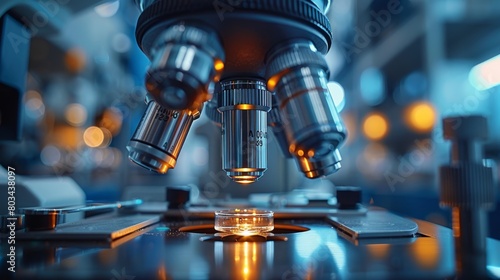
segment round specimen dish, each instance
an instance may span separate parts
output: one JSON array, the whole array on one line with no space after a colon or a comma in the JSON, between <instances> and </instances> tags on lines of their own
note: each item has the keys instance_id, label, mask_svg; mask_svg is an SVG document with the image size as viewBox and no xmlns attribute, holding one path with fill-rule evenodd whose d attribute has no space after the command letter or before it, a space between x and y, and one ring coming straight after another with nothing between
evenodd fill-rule
<instances>
[{"instance_id":1,"label":"round specimen dish","mask_svg":"<svg viewBox=\"0 0 500 280\"><path fill-rule=\"evenodd\" d=\"M252 209L231 209L229 210L223 210L215 211L215 221L214 228L218 231L239 235L247 236L250 235L257 235L269 232L274 229L273 211Z\"/></svg>"}]
</instances>

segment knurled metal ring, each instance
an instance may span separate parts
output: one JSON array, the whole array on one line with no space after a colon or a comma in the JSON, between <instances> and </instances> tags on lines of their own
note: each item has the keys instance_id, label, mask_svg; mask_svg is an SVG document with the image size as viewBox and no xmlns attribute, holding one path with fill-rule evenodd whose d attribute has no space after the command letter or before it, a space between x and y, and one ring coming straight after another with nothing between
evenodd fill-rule
<instances>
[{"instance_id":1,"label":"knurled metal ring","mask_svg":"<svg viewBox=\"0 0 500 280\"><path fill-rule=\"evenodd\" d=\"M239 105L253 105L256 109L268 111L271 109L272 103L272 94L267 90L264 82L259 80L233 80L231 81L225 81L221 82L221 86L222 90L219 94L220 103L219 111L229 110Z\"/></svg>"},{"instance_id":2,"label":"knurled metal ring","mask_svg":"<svg viewBox=\"0 0 500 280\"><path fill-rule=\"evenodd\" d=\"M298 66L305 65L314 65L318 66L323 69L328 73L329 69L325 59L321 53L312 51L308 46L304 45L299 45L295 46L291 45L289 49L282 52L273 57L268 63L266 70L266 78L268 79L283 71L287 69L291 69Z\"/></svg>"},{"instance_id":3,"label":"knurled metal ring","mask_svg":"<svg viewBox=\"0 0 500 280\"><path fill-rule=\"evenodd\" d=\"M490 208L494 206L495 200L495 193L493 179L493 170L480 164L464 163L460 163L452 166L443 166L440 168L441 202L443 205L451 207L479 207Z\"/></svg>"},{"instance_id":4,"label":"knurled metal ring","mask_svg":"<svg viewBox=\"0 0 500 280\"><path fill-rule=\"evenodd\" d=\"M236 11L241 12L248 12L264 14L272 14L278 17L292 18L305 23L311 26L321 33L327 41L328 49L332 44L332 30L328 18L318 8L315 4L304 0L240 0L238 5ZM159 0L152 4L143 11L138 19L136 31L136 38L139 46L141 46L142 39L149 29L163 21L178 17L185 15L189 15L207 13L214 13L214 0ZM225 3L225 1L219 0L224 3L229 7L233 7L229 3Z\"/></svg>"}]
</instances>

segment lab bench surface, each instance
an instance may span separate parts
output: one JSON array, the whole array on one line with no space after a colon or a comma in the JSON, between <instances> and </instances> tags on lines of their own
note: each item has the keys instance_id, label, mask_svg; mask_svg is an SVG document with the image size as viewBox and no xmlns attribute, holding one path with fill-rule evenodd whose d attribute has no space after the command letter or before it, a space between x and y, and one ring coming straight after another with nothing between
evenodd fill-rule
<instances>
[{"instance_id":1,"label":"lab bench surface","mask_svg":"<svg viewBox=\"0 0 500 280\"><path fill-rule=\"evenodd\" d=\"M300 220L275 220L276 224L292 224L310 229L302 232L281 231L274 235L286 237L286 241L227 242L201 240L210 234L199 232L187 232L179 231L180 226L210 224L210 220L182 221L164 221L111 242L75 241L17 241L16 246L16 273L7 272L6 262L2 261L2 274L15 279L201 279L440 279L454 277L455 267L452 230L420 220L415 220L419 227L419 233L412 237L390 238L350 239L323 220L311 219ZM500 241L488 239L487 254L488 267L492 275L499 275L500 265ZM7 240L1 239L2 253L7 249Z\"/></svg>"}]
</instances>

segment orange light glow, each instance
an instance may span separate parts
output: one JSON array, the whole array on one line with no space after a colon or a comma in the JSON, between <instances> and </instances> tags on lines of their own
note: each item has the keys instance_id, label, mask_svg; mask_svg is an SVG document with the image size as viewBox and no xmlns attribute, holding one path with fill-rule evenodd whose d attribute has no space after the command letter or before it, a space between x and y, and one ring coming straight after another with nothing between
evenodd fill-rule
<instances>
[{"instance_id":1,"label":"orange light glow","mask_svg":"<svg viewBox=\"0 0 500 280\"><path fill-rule=\"evenodd\" d=\"M440 257L440 248L437 240L433 238L420 238L412 245L411 249L412 255L415 259L418 265L422 268L427 269L431 269L437 267Z\"/></svg>"},{"instance_id":2,"label":"orange light glow","mask_svg":"<svg viewBox=\"0 0 500 280\"><path fill-rule=\"evenodd\" d=\"M116 251L114 250L103 250L99 252L97 256L99 260L99 263L101 263L104 265L108 265L112 264L117 261L118 255Z\"/></svg>"},{"instance_id":3,"label":"orange light glow","mask_svg":"<svg viewBox=\"0 0 500 280\"><path fill-rule=\"evenodd\" d=\"M253 180L239 180L236 182L243 185L247 185L256 182Z\"/></svg>"},{"instance_id":4,"label":"orange light glow","mask_svg":"<svg viewBox=\"0 0 500 280\"><path fill-rule=\"evenodd\" d=\"M237 172L254 172L258 170L255 168L244 167L235 169ZM244 177L246 176L241 176Z\"/></svg>"},{"instance_id":5,"label":"orange light glow","mask_svg":"<svg viewBox=\"0 0 500 280\"><path fill-rule=\"evenodd\" d=\"M87 59L85 54L82 50L75 48L76 49L71 49L66 52L64 59L66 68L72 73L76 73L80 72L85 68L86 62Z\"/></svg>"},{"instance_id":6,"label":"orange light glow","mask_svg":"<svg viewBox=\"0 0 500 280\"><path fill-rule=\"evenodd\" d=\"M250 184L255 182L257 178L255 176L241 175L236 175L238 176L234 176L233 178L237 183L245 185ZM252 172L256 170L252 168L251 168L241 168L237 170L240 172ZM246 171L244 171L240 170L242 169Z\"/></svg>"},{"instance_id":7,"label":"orange light glow","mask_svg":"<svg viewBox=\"0 0 500 280\"><path fill-rule=\"evenodd\" d=\"M164 280L168 279L167 274L166 268L164 263L162 263L162 264L158 269L157 273L158 279Z\"/></svg>"},{"instance_id":8,"label":"orange light glow","mask_svg":"<svg viewBox=\"0 0 500 280\"><path fill-rule=\"evenodd\" d=\"M380 113L370 113L365 119L363 123L363 131L366 137L371 140L380 140L384 138L387 134L389 130L389 126L388 121L385 116Z\"/></svg>"},{"instance_id":9,"label":"orange light glow","mask_svg":"<svg viewBox=\"0 0 500 280\"><path fill-rule=\"evenodd\" d=\"M304 156L304 151L300 149L300 150L297 151L297 154L300 156Z\"/></svg>"},{"instance_id":10,"label":"orange light glow","mask_svg":"<svg viewBox=\"0 0 500 280\"><path fill-rule=\"evenodd\" d=\"M315 151L313 150L309 150L307 154L309 158L310 157L314 157L315 153Z\"/></svg>"},{"instance_id":11,"label":"orange light glow","mask_svg":"<svg viewBox=\"0 0 500 280\"><path fill-rule=\"evenodd\" d=\"M108 108L103 112L102 117L98 124L101 127L105 128L113 135L115 135L119 133L121 129L123 120L123 116L121 112L117 109L113 108Z\"/></svg>"},{"instance_id":12,"label":"orange light glow","mask_svg":"<svg viewBox=\"0 0 500 280\"><path fill-rule=\"evenodd\" d=\"M459 223L460 217L460 212L458 207L453 207L452 210L452 221L453 221L452 225L453 233L454 237L459 238L460 236L460 221Z\"/></svg>"},{"instance_id":13,"label":"orange light glow","mask_svg":"<svg viewBox=\"0 0 500 280\"><path fill-rule=\"evenodd\" d=\"M409 106L405 111L405 120L408 126L413 130L419 132L427 132L431 131L435 123L436 119L436 114L434 109L432 105L426 102L417 102Z\"/></svg>"},{"instance_id":14,"label":"orange light glow","mask_svg":"<svg viewBox=\"0 0 500 280\"><path fill-rule=\"evenodd\" d=\"M378 259L382 259L386 257L388 254L389 250L391 246L390 244L371 244L366 246L370 254L376 258Z\"/></svg>"},{"instance_id":15,"label":"orange light glow","mask_svg":"<svg viewBox=\"0 0 500 280\"><path fill-rule=\"evenodd\" d=\"M277 84L278 80L278 78L277 77L273 77L268 80L267 85L268 90L272 92L275 88Z\"/></svg>"},{"instance_id":16,"label":"orange light glow","mask_svg":"<svg viewBox=\"0 0 500 280\"><path fill-rule=\"evenodd\" d=\"M250 266L250 260L252 256L250 256L249 243L244 241L242 251L240 248L240 260L242 260L242 264L241 262L242 268L241 273L242 279L249 279L251 271Z\"/></svg>"},{"instance_id":17,"label":"orange light glow","mask_svg":"<svg viewBox=\"0 0 500 280\"><path fill-rule=\"evenodd\" d=\"M76 150L81 144L82 131L80 128L74 127L67 125L58 125L53 128L50 134L47 135L45 142L55 146L70 150Z\"/></svg>"},{"instance_id":18,"label":"orange light glow","mask_svg":"<svg viewBox=\"0 0 500 280\"><path fill-rule=\"evenodd\" d=\"M101 128L94 126L90 126L92 127L87 128L84 133L83 138L86 145L93 148L101 146L104 142L105 136L103 131Z\"/></svg>"},{"instance_id":19,"label":"orange light glow","mask_svg":"<svg viewBox=\"0 0 500 280\"><path fill-rule=\"evenodd\" d=\"M235 106L235 109L242 110L252 110L256 108L256 106L251 104L239 104Z\"/></svg>"},{"instance_id":20,"label":"orange light glow","mask_svg":"<svg viewBox=\"0 0 500 280\"><path fill-rule=\"evenodd\" d=\"M224 68L224 63L222 61L218 60L217 60L214 65L215 70L218 71L222 71Z\"/></svg>"}]
</instances>

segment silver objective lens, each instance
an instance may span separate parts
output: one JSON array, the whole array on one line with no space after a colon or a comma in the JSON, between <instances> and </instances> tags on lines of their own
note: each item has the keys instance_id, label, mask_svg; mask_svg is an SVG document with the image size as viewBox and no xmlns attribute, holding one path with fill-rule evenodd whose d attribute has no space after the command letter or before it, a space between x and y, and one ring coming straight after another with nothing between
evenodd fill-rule
<instances>
[{"instance_id":1,"label":"silver objective lens","mask_svg":"<svg viewBox=\"0 0 500 280\"><path fill-rule=\"evenodd\" d=\"M268 124L272 131L283 156L286 158L292 158L292 155L289 150L289 144L286 135L279 109L278 104L278 100L274 94L272 97L272 108L268 115Z\"/></svg>"},{"instance_id":2,"label":"silver objective lens","mask_svg":"<svg viewBox=\"0 0 500 280\"><path fill-rule=\"evenodd\" d=\"M205 102L204 111L205 114L216 126L221 127L222 121L222 116L220 112L218 111L218 107L220 107L218 103L219 100L220 86L218 82L214 87L214 92L211 100Z\"/></svg>"},{"instance_id":3,"label":"silver objective lens","mask_svg":"<svg viewBox=\"0 0 500 280\"><path fill-rule=\"evenodd\" d=\"M245 79L235 80L228 80L221 82L221 91L219 95L219 110L222 115L222 154L223 168L227 173L227 175L237 183L246 184L254 182L260 178L267 168L267 113L271 108L271 93L267 91L264 81L259 80Z\"/></svg>"},{"instance_id":4,"label":"silver objective lens","mask_svg":"<svg viewBox=\"0 0 500 280\"><path fill-rule=\"evenodd\" d=\"M156 103L148 94L146 100L148 107L127 147L129 154L129 158L135 163L151 171L163 174L170 169L175 167L177 159L193 121L200 116L200 110L192 111L186 110L182 111L168 110Z\"/></svg>"},{"instance_id":5,"label":"silver objective lens","mask_svg":"<svg viewBox=\"0 0 500 280\"><path fill-rule=\"evenodd\" d=\"M289 158L294 158L301 171L309 178L316 178L325 174L332 174L341 168L341 156L339 150L335 149L333 155L325 157L318 155L310 157L308 155L300 156L290 153L289 147L290 145L287 138L278 106L278 102L276 96L273 96L273 106L268 116L268 124L271 128L284 157Z\"/></svg>"},{"instance_id":6,"label":"silver objective lens","mask_svg":"<svg viewBox=\"0 0 500 280\"><path fill-rule=\"evenodd\" d=\"M289 152L295 157L302 172L309 178L315 178L332 174L340 168L340 155L338 148L343 142L346 137L346 130L335 107L333 99L327 87L328 75L328 67L322 54L317 51L312 43L305 41L297 41L275 48L268 57L267 64L268 89L276 92L277 103L288 145Z\"/></svg>"},{"instance_id":7,"label":"silver objective lens","mask_svg":"<svg viewBox=\"0 0 500 280\"><path fill-rule=\"evenodd\" d=\"M151 58L151 65L146 75L146 88L160 105L168 109L181 110L187 109L194 110L200 107L205 101L209 100L208 86L212 81L217 80L224 67L224 51L216 33L212 30L185 24L171 25L157 37L149 54Z\"/></svg>"}]
</instances>

